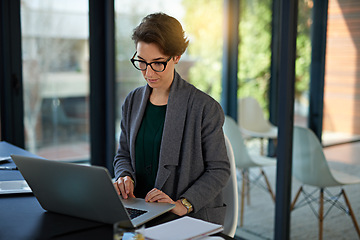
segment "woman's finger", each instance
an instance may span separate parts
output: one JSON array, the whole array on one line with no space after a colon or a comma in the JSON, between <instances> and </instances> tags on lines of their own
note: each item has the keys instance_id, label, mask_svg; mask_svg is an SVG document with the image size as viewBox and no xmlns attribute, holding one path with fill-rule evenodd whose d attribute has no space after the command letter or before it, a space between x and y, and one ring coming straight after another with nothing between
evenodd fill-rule
<instances>
[{"instance_id":1,"label":"woman's finger","mask_svg":"<svg viewBox=\"0 0 360 240\"><path fill-rule=\"evenodd\" d=\"M124 182L123 177L120 177L117 182L118 187L120 191L121 196L125 199L127 199L127 197L128 197L126 193L125 186Z\"/></svg>"},{"instance_id":2,"label":"woman's finger","mask_svg":"<svg viewBox=\"0 0 360 240\"><path fill-rule=\"evenodd\" d=\"M130 176L126 176L124 177L120 177L115 183L115 188L121 196L125 199L126 199L129 197L135 197L133 193L134 189L134 183Z\"/></svg>"},{"instance_id":3,"label":"woman's finger","mask_svg":"<svg viewBox=\"0 0 360 240\"><path fill-rule=\"evenodd\" d=\"M126 177L125 182L126 189L126 193L127 193L129 197L134 198L135 198L134 192L135 184L133 180L132 181L131 177Z\"/></svg>"},{"instance_id":4,"label":"woman's finger","mask_svg":"<svg viewBox=\"0 0 360 240\"><path fill-rule=\"evenodd\" d=\"M155 188L156 189L153 189L146 195L145 200L149 202L164 202L173 203L173 200L166 194L160 190Z\"/></svg>"},{"instance_id":5,"label":"woman's finger","mask_svg":"<svg viewBox=\"0 0 360 240\"><path fill-rule=\"evenodd\" d=\"M123 178L124 186L124 187L126 194L131 194L129 193L133 194L134 187L134 183L132 179L128 176L127 176Z\"/></svg>"},{"instance_id":6,"label":"woman's finger","mask_svg":"<svg viewBox=\"0 0 360 240\"><path fill-rule=\"evenodd\" d=\"M149 191L145 197L145 201L149 201L150 202L158 193L159 195L159 191L161 191L155 188L153 188L153 189Z\"/></svg>"}]
</instances>

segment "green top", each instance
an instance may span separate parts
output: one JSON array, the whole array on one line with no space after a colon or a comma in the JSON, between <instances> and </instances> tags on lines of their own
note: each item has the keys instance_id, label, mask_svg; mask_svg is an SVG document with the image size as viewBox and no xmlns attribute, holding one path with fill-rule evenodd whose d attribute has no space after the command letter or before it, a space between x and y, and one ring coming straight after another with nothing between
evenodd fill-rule
<instances>
[{"instance_id":1,"label":"green top","mask_svg":"<svg viewBox=\"0 0 360 240\"><path fill-rule=\"evenodd\" d=\"M158 167L160 149L163 130L165 118L166 110L167 105L158 106L154 105L149 101L148 102L144 115L136 140L135 148L136 168L136 187L134 191L135 196L140 198L144 198L149 191L154 188Z\"/></svg>"}]
</instances>

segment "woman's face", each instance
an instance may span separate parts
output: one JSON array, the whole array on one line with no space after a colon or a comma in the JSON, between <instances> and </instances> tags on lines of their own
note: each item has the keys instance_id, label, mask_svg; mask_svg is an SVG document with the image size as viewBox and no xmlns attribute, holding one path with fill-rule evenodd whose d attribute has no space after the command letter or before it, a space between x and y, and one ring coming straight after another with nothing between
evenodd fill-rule
<instances>
[{"instance_id":1,"label":"woman's face","mask_svg":"<svg viewBox=\"0 0 360 240\"><path fill-rule=\"evenodd\" d=\"M148 65L146 70L141 71L144 77L148 84L151 88L161 90L165 90L165 91L169 89L172 83L174 76L174 70L175 64L177 64L180 59L180 56L167 56L162 53L157 45L153 43L137 42L137 55L133 58L140 60L146 61L147 63L156 62L163 62L167 61L171 57L172 57L167 63L165 70L162 72L156 72Z\"/></svg>"}]
</instances>

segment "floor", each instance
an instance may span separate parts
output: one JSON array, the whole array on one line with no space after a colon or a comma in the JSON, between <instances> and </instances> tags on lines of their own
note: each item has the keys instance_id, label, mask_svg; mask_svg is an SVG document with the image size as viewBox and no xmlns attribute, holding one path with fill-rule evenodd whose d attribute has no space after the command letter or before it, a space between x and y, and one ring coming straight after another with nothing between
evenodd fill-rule
<instances>
[{"instance_id":1,"label":"floor","mask_svg":"<svg viewBox=\"0 0 360 240\"><path fill-rule=\"evenodd\" d=\"M244 218L244 223L243 227L238 227L236 234L241 239L255 240L274 239L274 228L275 206L268 193L256 186L251 187L250 201L250 205L245 205ZM360 178L360 142L354 142L352 143L334 145L324 148L324 152L330 167L335 170L342 171ZM360 239L354 227L350 217L335 207L325 216L323 227L323 239L349 240L356 239ZM298 208L291 212L290 232L290 239L318 239L318 221L316 216L308 205ZM358 223L360 225L360 184L346 185L344 188L347 194ZM264 169L269 178L271 185L275 188L276 167L266 167ZM292 200L301 184L296 179L292 179ZM337 194L341 189L337 187L329 188L329 191L333 194ZM310 191L316 188L306 187ZM329 208L325 207L324 213ZM344 202L342 197L340 201ZM316 205L313 206L318 209Z\"/></svg>"}]
</instances>

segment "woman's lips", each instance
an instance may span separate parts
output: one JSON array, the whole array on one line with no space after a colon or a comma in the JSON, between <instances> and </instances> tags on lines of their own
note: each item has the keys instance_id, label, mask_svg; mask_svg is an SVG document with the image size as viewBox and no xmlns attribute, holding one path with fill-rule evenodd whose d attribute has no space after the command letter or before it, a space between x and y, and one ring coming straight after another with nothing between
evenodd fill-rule
<instances>
[{"instance_id":1,"label":"woman's lips","mask_svg":"<svg viewBox=\"0 0 360 240\"><path fill-rule=\"evenodd\" d=\"M147 79L147 81L151 82L149 83L154 83L158 81L158 79Z\"/></svg>"}]
</instances>

